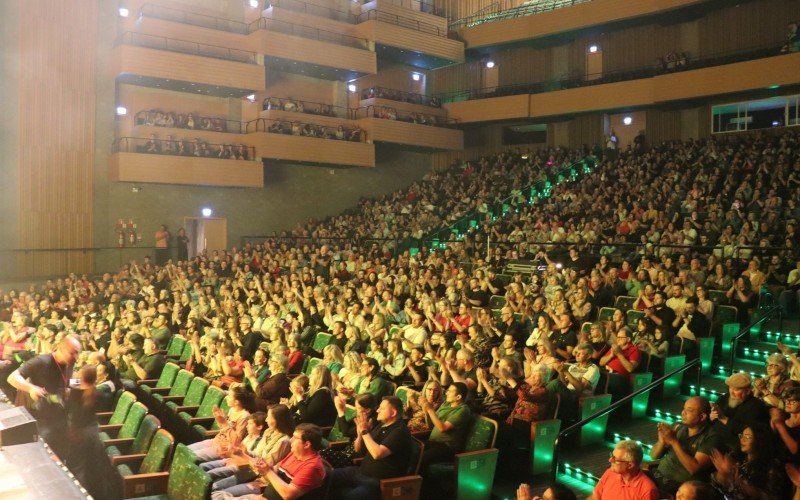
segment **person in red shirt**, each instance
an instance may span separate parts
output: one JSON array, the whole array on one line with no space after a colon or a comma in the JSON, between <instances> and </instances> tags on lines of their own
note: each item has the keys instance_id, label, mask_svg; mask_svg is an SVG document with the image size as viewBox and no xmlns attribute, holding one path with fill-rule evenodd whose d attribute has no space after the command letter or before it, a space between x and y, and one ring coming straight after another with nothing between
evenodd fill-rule
<instances>
[{"instance_id":1,"label":"person in red shirt","mask_svg":"<svg viewBox=\"0 0 800 500\"><path fill-rule=\"evenodd\" d=\"M625 440L617 443L609 459L610 465L597 484L589 500L656 500L660 498L658 489L653 481L641 471L640 467L643 457L642 447L632 440Z\"/></svg>"},{"instance_id":2,"label":"person in red shirt","mask_svg":"<svg viewBox=\"0 0 800 500\"><path fill-rule=\"evenodd\" d=\"M314 424L300 424L296 428L291 438L290 445L291 452L277 464L271 467L267 466L261 473L262 478L268 483L262 495L269 500L296 499L322 486L325 479L326 473L323 461L319 454L319 450L322 445L322 430Z\"/></svg>"},{"instance_id":3,"label":"person in red shirt","mask_svg":"<svg viewBox=\"0 0 800 500\"><path fill-rule=\"evenodd\" d=\"M605 355L600 358L599 363L601 367L605 367L609 374L608 392L616 399L620 396L624 395L629 386L629 382L630 374L634 372L641 360L641 352L637 346L632 343L632 335L629 327L623 327L616 333L616 341L611 344L611 348Z\"/></svg>"}]
</instances>

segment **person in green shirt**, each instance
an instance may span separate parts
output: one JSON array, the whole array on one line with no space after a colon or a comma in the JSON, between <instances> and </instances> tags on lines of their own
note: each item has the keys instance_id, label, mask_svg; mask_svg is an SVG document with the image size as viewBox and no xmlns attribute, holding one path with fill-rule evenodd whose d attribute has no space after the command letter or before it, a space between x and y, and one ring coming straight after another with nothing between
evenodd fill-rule
<instances>
[{"instance_id":1,"label":"person in green shirt","mask_svg":"<svg viewBox=\"0 0 800 500\"><path fill-rule=\"evenodd\" d=\"M455 382L447 388L445 401L436 411L426 398L419 398L420 406L427 415L432 430L424 451L422 459L421 470L425 472L430 464L452 461L455 454L463 450L467 433L473 417L470 409L465 403L468 392L467 386L462 382Z\"/></svg>"}]
</instances>

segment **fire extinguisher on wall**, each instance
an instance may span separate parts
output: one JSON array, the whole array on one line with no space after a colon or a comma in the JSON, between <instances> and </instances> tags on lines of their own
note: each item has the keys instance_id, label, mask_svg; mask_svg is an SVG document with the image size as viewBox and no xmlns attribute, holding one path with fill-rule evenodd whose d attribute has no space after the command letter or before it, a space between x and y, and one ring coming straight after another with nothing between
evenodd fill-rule
<instances>
[{"instance_id":1,"label":"fire extinguisher on wall","mask_svg":"<svg viewBox=\"0 0 800 500\"><path fill-rule=\"evenodd\" d=\"M136 243L136 234L135 229L131 228L128 233L128 238L130 246L131 245L135 245Z\"/></svg>"},{"instance_id":2,"label":"fire extinguisher on wall","mask_svg":"<svg viewBox=\"0 0 800 500\"><path fill-rule=\"evenodd\" d=\"M117 243L119 248L123 248L125 245L125 237L124 233L125 232L120 229L118 230L117 231Z\"/></svg>"}]
</instances>

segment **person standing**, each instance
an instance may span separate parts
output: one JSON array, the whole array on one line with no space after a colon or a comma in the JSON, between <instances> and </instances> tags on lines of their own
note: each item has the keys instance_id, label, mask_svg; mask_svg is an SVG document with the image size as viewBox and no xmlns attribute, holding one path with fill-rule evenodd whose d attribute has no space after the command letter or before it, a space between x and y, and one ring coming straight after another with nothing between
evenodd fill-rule
<instances>
[{"instance_id":1,"label":"person standing","mask_svg":"<svg viewBox=\"0 0 800 500\"><path fill-rule=\"evenodd\" d=\"M178 261L186 262L189 258L188 249L189 239L184 228L180 228L176 238L178 254L177 257Z\"/></svg>"},{"instance_id":2,"label":"person standing","mask_svg":"<svg viewBox=\"0 0 800 500\"><path fill-rule=\"evenodd\" d=\"M67 414L65 406L66 394L76 361L81 351L81 342L73 336L68 336L60 341L53 353L39 355L29 360L8 376L8 383L30 398L32 414L37 420L40 434L58 457L67 458Z\"/></svg>"},{"instance_id":3,"label":"person standing","mask_svg":"<svg viewBox=\"0 0 800 500\"><path fill-rule=\"evenodd\" d=\"M166 225L161 225L155 235L155 259L157 265L163 265L169 260L169 243L171 236Z\"/></svg>"}]
</instances>

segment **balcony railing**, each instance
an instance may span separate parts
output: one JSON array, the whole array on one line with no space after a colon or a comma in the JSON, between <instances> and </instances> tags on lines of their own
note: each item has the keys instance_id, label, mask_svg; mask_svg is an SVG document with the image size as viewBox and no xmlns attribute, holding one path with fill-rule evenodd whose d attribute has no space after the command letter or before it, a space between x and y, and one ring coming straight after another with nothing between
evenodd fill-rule
<instances>
[{"instance_id":1,"label":"balcony railing","mask_svg":"<svg viewBox=\"0 0 800 500\"><path fill-rule=\"evenodd\" d=\"M592 75L531 83L524 83L488 88L468 89L437 94L441 102L450 102L525 94L536 94L554 91L647 78L674 72L693 70L776 56L780 54L780 45L774 43L743 49L706 55L695 59L688 57L678 64L672 67L667 67L660 62L656 65L651 65Z\"/></svg>"},{"instance_id":2,"label":"balcony railing","mask_svg":"<svg viewBox=\"0 0 800 500\"><path fill-rule=\"evenodd\" d=\"M183 40L169 38L127 31L120 35L117 39L115 45L123 44L155 49L200 56L253 64L256 64L256 54L252 52Z\"/></svg>"},{"instance_id":3,"label":"balcony railing","mask_svg":"<svg viewBox=\"0 0 800 500\"><path fill-rule=\"evenodd\" d=\"M214 132L219 132L240 134L244 133L245 125L243 122L230 120L220 117L214 117L199 115L191 113L180 113L165 111L155 109L153 110L142 110L135 114L135 125L140 126L153 126L171 128L176 128L190 130L200 130Z\"/></svg>"},{"instance_id":4,"label":"balcony railing","mask_svg":"<svg viewBox=\"0 0 800 500\"><path fill-rule=\"evenodd\" d=\"M465 27L470 27L485 23L533 15L589 2L592 0L531 0L520 6L504 9L497 2L481 10L480 12L464 18L453 21L449 25L450 29L453 30Z\"/></svg>"},{"instance_id":5,"label":"balcony railing","mask_svg":"<svg viewBox=\"0 0 800 500\"><path fill-rule=\"evenodd\" d=\"M180 140L147 138L123 137L118 139L113 143L112 152L124 152L150 154L174 156L183 156L216 159L255 160L255 148L241 144L213 144L198 140Z\"/></svg>"},{"instance_id":6,"label":"balcony railing","mask_svg":"<svg viewBox=\"0 0 800 500\"><path fill-rule=\"evenodd\" d=\"M336 140L354 142L366 142L366 135L363 130L358 127L346 127L342 126L334 127L328 127L316 124L297 121L266 119L260 118L246 123L246 133L261 132L284 135L288 135L328 140Z\"/></svg>"},{"instance_id":7,"label":"balcony railing","mask_svg":"<svg viewBox=\"0 0 800 500\"><path fill-rule=\"evenodd\" d=\"M362 90L361 95L361 100L375 98L385 99L414 104L435 107L440 107L441 104L436 96L427 96L422 94L402 91L388 88L375 86Z\"/></svg>"},{"instance_id":8,"label":"balcony railing","mask_svg":"<svg viewBox=\"0 0 800 500\"><path fill-rule=\"evenodd\" d=\"M260 30L264 30L316 40L324 42L363 49L367 49L369 43L366 39L323 30L314 27L296 24L262 17L251 23L248 28L250 32Z\"/></svg>"},{"instance_id":9,"label":"balcony railing","mask_svg":"<svg viewBox=\"0 0 800 500\"><path fill-rule=\"evenodd\" d=\"M417 20L412 18L401 16L395 14L383 12L373 9L362 13L358 17L358 22L361 23L370 20L375 20L386 23L391 24L429 34L442 37L447 37L449 33L447 29L443 30L437 26Z\"/></svg>"},{"instance_id":10,"label":"balcony railing","mask_svg":"<svg viewBox=\"0 0 800 500\"><path fill-rule=\"evenodd\" d=\"M312 115L348 119L352 118L352 109L345 107L332 105L324 103L287 98L272 97L266 98L262 102L262 110L275 110L302 113Z\"/></svg>"},{"instance_id":11,"label":"balcony railing","mask_svg":"<svg viewBox=\"0 0 800 500\"><path fill-rule=\"evenodd\" d=\"M434 15L440 17L444 17L443 10L432 3L416 0L380 0L383 2L388 3L412 10Z\"/></svg>"},{"instance_id":12,"label":"balcony railing","mask_svg":"<svg viewBox=\"0 0 800 500\"><path fill-rule=\"evenodd\" d=\"M310 3L299 0L274 0L267 3L267 8L271 7L276 7L325 18L348 23L355 24L357 20L356 16L352 13Z\"/></svg>"},{"instance_id":13,"label":"balcony railing","mask_svg":"<svg viewBox=\"0 0 800 500\"><path fill-rule=\"evenodd\" d=\"M367 118L378 118L402 122L431 126L452 128L458 124L458 120L454 119L450 119L419 113L400 110L387 106L381 106L371 105L352 110L354 119Z\"/></svg>"},{"instance_id":14,"label":"balcony railing","mask_svg":"<svg viewBox=\"0 0 800 500\"><path fill-rule=\"evenodd\" d=\"M139 11L139 17L149 17L201 27L241 34L247 34L247 24L242 22L200 14L198 14L187 11L151 4L144 4Z\"/></svg>"}]
</instances>

